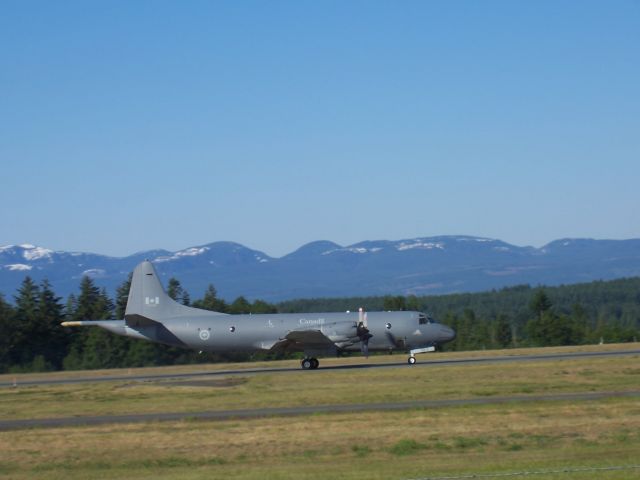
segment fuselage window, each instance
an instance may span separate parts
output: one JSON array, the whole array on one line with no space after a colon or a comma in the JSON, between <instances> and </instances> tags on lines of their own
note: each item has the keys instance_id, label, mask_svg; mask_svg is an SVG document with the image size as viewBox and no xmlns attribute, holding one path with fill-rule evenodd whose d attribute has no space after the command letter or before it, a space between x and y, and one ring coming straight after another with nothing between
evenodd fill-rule
<instances>
[{"instance_id":1,"label":"fuselage window","mask_svg":"<svg viewBox=\"0 0 640 480\"><path fill-rule=\"evenodd\" d=\"M427 323L427 319L426 315L422 314L419 314L419 324L425 324Z\"/></svg>"}]
</instances>

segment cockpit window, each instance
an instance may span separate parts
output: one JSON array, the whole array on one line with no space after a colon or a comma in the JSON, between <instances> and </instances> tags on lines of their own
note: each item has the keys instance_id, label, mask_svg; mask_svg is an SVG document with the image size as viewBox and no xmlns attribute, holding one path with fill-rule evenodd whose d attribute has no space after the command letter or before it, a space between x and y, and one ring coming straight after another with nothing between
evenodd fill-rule
<instances>
[{"instance_id":1,"label":"cockpit window","mask_svg":"<svg viewBox=\"0 0 640 480\"><path fill-rule=\"evenodd\" d=\"M430 324L435 323L434 319L430 316L420 313L418 317L419 319L419 324Z\"/></svg>"}]
</instances>

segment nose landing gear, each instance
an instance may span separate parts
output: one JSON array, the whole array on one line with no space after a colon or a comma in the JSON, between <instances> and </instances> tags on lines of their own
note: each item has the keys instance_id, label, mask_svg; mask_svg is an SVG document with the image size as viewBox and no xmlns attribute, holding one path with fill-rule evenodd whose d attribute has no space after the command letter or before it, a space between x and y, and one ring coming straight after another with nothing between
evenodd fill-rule
<instances>
[{"instance_id":1,"label":"nose landing gear","mask_svg":"<svg viewBox=\"0 0 640 480\"><path fill-rule=\"evenodd\" d=\"M407 361L409 365L414 365L417 361L415 357L416 354L423 353L431 352L435 351L435 347L433 346L423 348L413 349L409 351L409 355L410 355Z\"/></svg>"}]
</instances>

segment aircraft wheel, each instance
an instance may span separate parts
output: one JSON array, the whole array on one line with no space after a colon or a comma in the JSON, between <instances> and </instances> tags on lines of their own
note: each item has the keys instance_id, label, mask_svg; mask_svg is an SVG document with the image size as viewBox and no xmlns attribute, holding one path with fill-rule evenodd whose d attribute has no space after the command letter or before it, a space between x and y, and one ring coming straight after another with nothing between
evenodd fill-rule
<instances>
[{"instance_id":1,"label":"aircraft wheel","mask_svg":"<svg viewBox=\"0 0 640 480\"><path fill-rule=\"evenodd\" d=\"M410 356L408 359L408 364L410 365L414 365L416 362L416 358L414 356Z\"/></svg>"},{"instance_id":2,"label":"aircraft wheel","mask_svg":"<svg viewBox=\"0 0 640 480\"><path fill-rule=\"evenodd\" d=\"M319 361L315 358L311 358L310 361L312 362L311 369L317 369L319 365Z\"/></svg>"},{"instance_id":3,"label":"aircraft wheel","mask_svg":"<svg viewBox=\"0 0 640 480\"><path fill-rule=\"evenodd\" d=\"M311 369L313 368L313 364L312 359L306 358L301 361L301 363L302 369L306 370Z\"/></svg>"}]
</instances>

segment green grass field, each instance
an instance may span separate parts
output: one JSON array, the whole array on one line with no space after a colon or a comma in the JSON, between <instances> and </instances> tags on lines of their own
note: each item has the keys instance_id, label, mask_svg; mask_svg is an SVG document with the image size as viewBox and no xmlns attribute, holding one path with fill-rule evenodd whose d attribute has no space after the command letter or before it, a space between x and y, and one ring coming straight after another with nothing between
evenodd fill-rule
<instances>
[{"instance_id":1,"label":"green grass field","mask_svg":"<svg viewBox=\"0 0 640 480\"><path fill-rule=\"evenodd\" d=\"M155 478L304 479L402 479L571 467L599 467L640 464L640 400L634 397L572 402L550 401L347 414L318 414L245 420L167 422L24 430L0 432L0 476L19 479ZM0 389L0 417L6 419L144 412L223 410L239 408L465 398L569 392L632 391L640 390L640 356L569 360L366 370L340 370L222 377L198 378L199 387L175 380L137 382L122 380L104 383L8 388ZM640 469L632 470L544 474L532 478L605 479L640 478ZM548 353L559 349L537 349L524 353ZM635 349L638 344L606 348ZM441 354L419 360L447 358ZM341 362L364 362L356 357ZM371 361L391 361L386 356ZM495 351L477 355L497 355Z\"/></svg>"}]
</instances>

